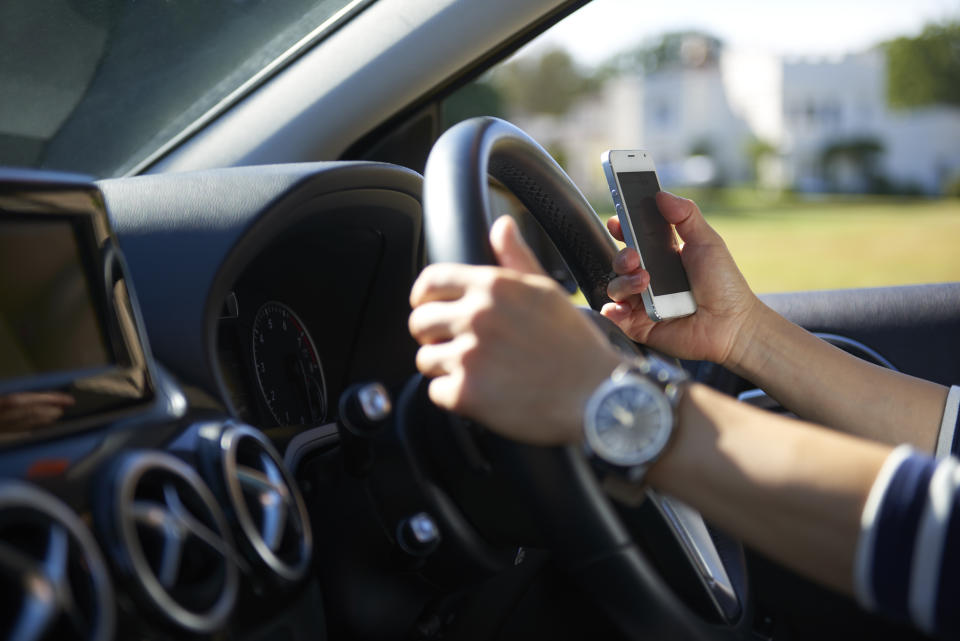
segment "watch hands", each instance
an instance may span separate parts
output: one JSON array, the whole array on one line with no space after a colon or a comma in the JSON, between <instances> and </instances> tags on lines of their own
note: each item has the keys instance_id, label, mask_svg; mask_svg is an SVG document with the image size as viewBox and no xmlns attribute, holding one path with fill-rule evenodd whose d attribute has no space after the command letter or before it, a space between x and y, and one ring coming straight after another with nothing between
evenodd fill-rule
<instances>
[{"instance_id":1,"label":"watch hands","mask_svg":"<svg viewBox=\"0 0 960 641\"><path fill-rule=\"evenodd\" d=\"M610 409L613 415L621 425L628 427L632 427L634 423L634 414L622 406L615 406Z\"/></svg>"}]
</instances>

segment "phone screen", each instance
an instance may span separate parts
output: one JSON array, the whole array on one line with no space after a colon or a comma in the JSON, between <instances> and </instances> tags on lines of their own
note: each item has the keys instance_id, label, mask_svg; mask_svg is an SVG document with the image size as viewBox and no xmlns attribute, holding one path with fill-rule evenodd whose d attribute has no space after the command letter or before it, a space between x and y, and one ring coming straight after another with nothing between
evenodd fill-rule
<instances>
[{"instance_id":1,"label":"phone screen","mask_svg":"<svg viewBox=\"0 0 960 641\"><path fill-rule=\"evenodd\" d=\"M661 189L654 171L637 171L635 172L617 172L617 178L620 184L622 198L630 219L633 224L634 232L645 267L650 274L652 292L657 296L677 293L690 290L690 285L680 259L679 248L674 231L662 216L656 204L655 195Z\"/></svg>"}]
</instances>

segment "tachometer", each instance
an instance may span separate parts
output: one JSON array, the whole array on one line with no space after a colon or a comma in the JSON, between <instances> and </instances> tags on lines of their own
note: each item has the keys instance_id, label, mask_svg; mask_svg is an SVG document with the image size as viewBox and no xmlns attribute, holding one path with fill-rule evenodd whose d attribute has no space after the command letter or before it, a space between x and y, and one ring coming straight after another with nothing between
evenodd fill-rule
<instances>
[{"instance_id":1,"label":"tachometer","mask_svg":"<svg viewBox=\"0 0 960 641\"><path fill-rule=\"evenodd\" d=\"M252 334L254 369L262 399L278 425L314 425L323 420L326 412L326 390L322 366L314 343L303 322L288 306L276 301L271 301L262 305L255 315Z\"/></svg>"}]
</instances>

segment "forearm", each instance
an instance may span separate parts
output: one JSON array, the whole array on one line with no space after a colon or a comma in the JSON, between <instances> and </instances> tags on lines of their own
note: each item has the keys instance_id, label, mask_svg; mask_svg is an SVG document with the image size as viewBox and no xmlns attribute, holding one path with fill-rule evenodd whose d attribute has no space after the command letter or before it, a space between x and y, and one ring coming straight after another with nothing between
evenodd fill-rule
<instances>
[{"instance_id":1,"label":"forearm","mask_svg":"<svg viewBox=\"0 0 960 641\"><path fill-rule=\"evenodd\" d=\"M676 438L649 474L651 485L698 508L707 519L776 560L840 591L852 592L852 565L860 528L860 518L867 495L891 448L747 407L705 387L693 385L680 405Z\"/></svg>"},{"instance_id":2,"label":"forearm","mask_svg":"<svg viewBox=\"0 0 960 641\"><path fill-rule=\"evenodd\" d=\"M910 443L930 453L934 449L948 389L943 386L902 374L865 362L829 344L783 318L765 306L761 306L748 333L751 340L732 352L728 368L758 385L787 408L805 419L853 434L888 443Z\"/></svg>"}]
</instances>

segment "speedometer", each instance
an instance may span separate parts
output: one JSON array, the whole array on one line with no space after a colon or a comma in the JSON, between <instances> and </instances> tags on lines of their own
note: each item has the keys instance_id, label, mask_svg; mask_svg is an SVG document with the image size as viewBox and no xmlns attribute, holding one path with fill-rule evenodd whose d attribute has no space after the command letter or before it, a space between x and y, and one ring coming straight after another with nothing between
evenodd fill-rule
<instances>
[{"instance_id":1,"label":"speedometer","mask_svg":"<svg viewBox=\"0 0 960 641\"><path fill-rule=\"evenodd\" d=\"M252 350L254 369L262 400L278 425L315 425L322 421L326 412L326 390L322 366L314 343L303 322L288 306L276 301L271 301L262 305L255 315L252 334Z\"/></svg>"}]
</instances>

